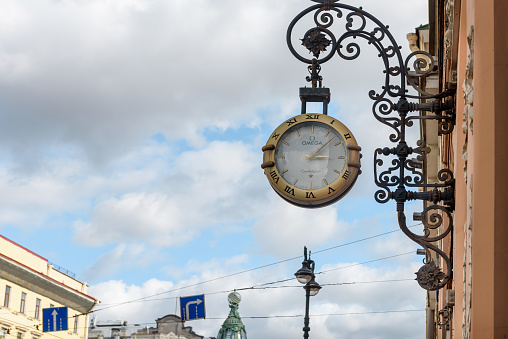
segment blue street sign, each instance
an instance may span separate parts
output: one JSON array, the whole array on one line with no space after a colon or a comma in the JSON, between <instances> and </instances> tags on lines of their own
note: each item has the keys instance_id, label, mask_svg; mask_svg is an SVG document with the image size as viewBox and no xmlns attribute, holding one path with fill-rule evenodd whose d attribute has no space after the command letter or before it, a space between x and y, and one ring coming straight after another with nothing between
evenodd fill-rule
<instances>
[{"instance_id":1,"label":"blue street sign","mask_svg":"<svg viewBox=\"0 0 508 339\"><path fill-rule=\"evenodd\" d=\"M56 308L49 308L43 309L43 332L60 331L64 331L68 330L68 307L58 307Z\"/></svg>"},{"instance_id":2,"label":"blue street sign","mask_svg":"<svg viewBox=\"0 0 508 339\"><path fill-rule=\"evenodd\" d=\"M204 295L195 295L197 296L180 297L181 315L182 321L201 319L205 319L205 302Z\"/></svg>"}]
</instances>

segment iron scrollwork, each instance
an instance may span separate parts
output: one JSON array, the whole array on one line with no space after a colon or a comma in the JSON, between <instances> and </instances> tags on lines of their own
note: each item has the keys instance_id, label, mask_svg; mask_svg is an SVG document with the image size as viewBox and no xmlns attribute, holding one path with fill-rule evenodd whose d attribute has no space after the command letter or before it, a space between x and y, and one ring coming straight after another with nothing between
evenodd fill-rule
<instances>
[{"instance_id":1,"label":"iron scrollwork","mask_svg":"<svg viewBox=\"0 0 508 339\"><path fill-rule=\"evenodd\" d=\"M413 52L404 60L399 46L390 32L389 28L361 7L357 8L334 0L310 0L316 3L299 13L289 25L286 38L289 50L299 60L309 65L312 77L307 77L314 87L321 86L320 65L330 60L336 55L345 60L354 60L361 54L361 47L358 38L363 39L370 45L374 46L383 62L384 83L379 90L370 90L368 96L373 101L372 112L377 120L391 128L389 139L395 146L376 149L374 155L374 180L379 189L375 194L375 200L381 204L395 199L398 216L399 227L409 238L422 246L426 253L424 264L416 274L418 283L426 290L438 290L448 282L452 275L452 265L447 255L433 243L446 237L453 229L454 191L454 180L452 172L446 169L439 172L438 183L427 183L422 169L427 155L430 151L423 141L418 141L416 147L410 147L406 141L406 129L412 127L415 121L437 120L439 134L448 134L452 132L455 124L455 93L452 89L436 94L428 93L419 87L420 80L436 72L436 62L429 53L422 51ZM411 200L427 201L427 205L422 212L417 215L424 225L424 235L417 235L408 228L404 211L404 203ZM314 26L307 30L300 40L304 48L298 48L311 54L313 58L298 52L293 44L293 31L296 24L304 17L313 13ZM336 36L332 29L336 22L342 22L342 33ZM439 227L446 228L436 236L432 236L432 230ZM418 94L409 94L408 85L415 89ZM441 257L445 267L441 268L436 257ZM422 101L412 103L408 99ZM420 115L420 110L428 113Z\"/></svg>"}]
</instances>

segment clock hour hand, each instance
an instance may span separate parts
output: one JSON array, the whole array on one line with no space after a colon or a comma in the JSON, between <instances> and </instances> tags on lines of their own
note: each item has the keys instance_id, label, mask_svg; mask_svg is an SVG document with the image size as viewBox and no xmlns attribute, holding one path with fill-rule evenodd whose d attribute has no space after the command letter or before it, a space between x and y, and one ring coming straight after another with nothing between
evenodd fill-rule
<instances>
[{"instance_id":1,"label":"clock hour hand","mask_svg":"<svg viewBox=\"0 0 508 339\"><path fill-rule=\"evenodd\" d=\"M336 137L334 136L324 144L312 153L311 154L306 156L307 159L311 159L315 157L316 157L317 154L327 145Z\"/></svg>"}]
</instances>

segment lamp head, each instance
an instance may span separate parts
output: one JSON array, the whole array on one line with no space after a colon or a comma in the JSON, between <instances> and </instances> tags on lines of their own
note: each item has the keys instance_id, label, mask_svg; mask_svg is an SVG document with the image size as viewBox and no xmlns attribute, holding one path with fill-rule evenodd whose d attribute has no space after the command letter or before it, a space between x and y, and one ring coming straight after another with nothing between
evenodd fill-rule
<instances>
[{"instance_id":1,"label":"lamp head","mask_svg":"<svg viewBox=\"0 0 508 339\"><path fill-rule=\"evenodd\" d=\"M307 249L308 248L304 247L304 260L302 263L302 268L299 269L295 274L296 277L299 282L303 284L306 284L311 281L311 280L314 276L314 271L315 263L310 258L310 254L309 252L309 257L307 257Z\"/></svg>"},{"instance_id":2,"label":"lamp head","mask_svg":"<svg viewBox=\"0 0 508 339\"><path fill-rule=\"evenodd\" d=\"M315 277L313 276L309 282L304 287L305 289L309 289L309 292L310 296L314 296L318 294L319 291L322 287L315 281Z\"/></svg>"},{"instance_id":3,"label":"lamp head","mask_svg":"<svg viewBox=\"0 0 508 339\"><path fill-rule=\"evenodd\" d=\"M299 282L303 284L308 284L306 283L310 282L314 275L312 270L308 267L308 263L309 262L305 261L302 264L302 268L298 270L295 274L296 277Z\"/></svg>"}]
</instances>

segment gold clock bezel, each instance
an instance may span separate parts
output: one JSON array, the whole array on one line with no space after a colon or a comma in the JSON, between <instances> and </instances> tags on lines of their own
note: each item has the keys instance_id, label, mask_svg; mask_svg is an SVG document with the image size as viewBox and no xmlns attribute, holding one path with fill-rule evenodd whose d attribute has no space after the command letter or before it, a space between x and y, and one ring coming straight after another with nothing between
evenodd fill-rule
<instances>
[{"instance_id":1,"label":"gold clock bezel","mask_svg":"<svg viewBox=\"0 0 508 339\"><path fill-rule=\"evenodd\" d=\"M323 207L331 204L342 198L351 189L360 173L360 157L360 148L357 143L355 138L349 129L343 123L336 119L327 115L314 113L310 114L306 113L295 116L287 120L277 127L271 135L263 149L263 163L261 166L273 189L285 200L297 206L311 208ZM311 122L318 122L326 125L341 135L344 140L346 148L346 164L336 180L322 188L305 190L296 187L285 180L279 172L275 164L275 151L283 135L292 127Z\"/></svg>"}]
</instances>

